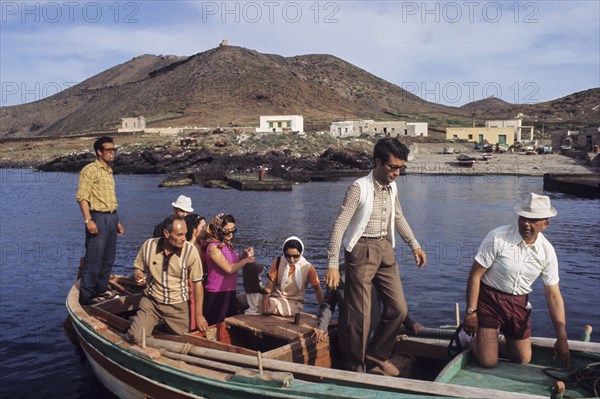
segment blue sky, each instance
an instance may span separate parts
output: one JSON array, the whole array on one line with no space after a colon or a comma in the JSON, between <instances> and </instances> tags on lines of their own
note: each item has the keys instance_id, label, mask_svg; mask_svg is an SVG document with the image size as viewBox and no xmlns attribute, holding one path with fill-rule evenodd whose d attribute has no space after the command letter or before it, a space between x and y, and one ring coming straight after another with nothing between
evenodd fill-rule
<instances>
[{"instance_id":1,"label":"blue sky","mask_svg":"<svg viewBox=\"0 0 600 399\"><path fill-rule=\"evenodd\" d=\"M0 54L1 106L14 105L38 100L142 54L169 55L192 55L215 47L225 38L232 44L266 53L287 56L307 54L332 54L430 101L457 106L493 95L512 103L533 103L555 99L576 92L600 86L600 1L303 1L56 1L1 1L0 27Z\"/></svg>"}]
</instances>

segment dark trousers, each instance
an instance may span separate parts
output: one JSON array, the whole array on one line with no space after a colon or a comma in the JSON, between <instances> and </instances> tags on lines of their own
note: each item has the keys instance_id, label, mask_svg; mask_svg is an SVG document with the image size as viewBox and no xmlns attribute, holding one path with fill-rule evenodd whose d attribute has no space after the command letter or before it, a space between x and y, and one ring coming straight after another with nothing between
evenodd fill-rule
<instances>
[{"instance_id":1,"label":"dark trousers","mask_svg":"<svg viewBox=\"0 0 600 399\"><path fill-rule=\"evenodd\" d=\"M339 308L338 333L338 339L343 353L348 346L345 341L347 335L339 332L345 330L346 320L344 293L345 270L340 268L340 281L338 287L334 290L327 288L324 298L319 308L317 328L327 331L337 306ZM374 327L378 322L381 309L380 303L377 294L377 290L372 290L370 318L371 316L371 327L369 331L369 340L374 332Z\"/></svg>"},{"instance_id":2,"label":"dark trousers","mask_svg":"<svg viewBox=\"0 0 600 399\"><path fill-rule=\"evenodd\" d=\"M209 325L213 325L222 322L225 318L239 314L238 313L238 309L236 291L229 291L213 292L204 290L204 295L203 314Z\"/></svg>"},{"instance_id":3,"label":"dark trousers","mask_svg":"<svg viewBox=\"0 0 600 399\"><path fill-rule=\"evenodd\" d=\"M95 235L89 234L86 228L86 238L85 242L86 252L81 276L80 287L80 295L79 299L80 303L86 305L98 294L105 292L108 288L108 283L116 255L117 235L118 215L109 213L91 212L92 219L96 224L99 232Z\"/></svg>"},{"instance_id":4,"label":"dark trousers","mask_svg":"<svg viewBox=\"0 0 600 399\"><path fill-rule=\"evenodd\" d=\"M407 307L400 278L398 267L394 258L394 251L389 240L385 239L370 239L362 237L357 242L352 251L345 253L346 277L344 294L346 305L344 311L346 315L348 348L346 352L347 358L347 365L350 370L365 370L364 358L366 352L382 359L388 359L393 349L398 332L407 313ZM372 296L372 289L374 285L382 305L381 317L370 342L368 351L366 347L371 324Z\"/></svg>"}]
</instances>

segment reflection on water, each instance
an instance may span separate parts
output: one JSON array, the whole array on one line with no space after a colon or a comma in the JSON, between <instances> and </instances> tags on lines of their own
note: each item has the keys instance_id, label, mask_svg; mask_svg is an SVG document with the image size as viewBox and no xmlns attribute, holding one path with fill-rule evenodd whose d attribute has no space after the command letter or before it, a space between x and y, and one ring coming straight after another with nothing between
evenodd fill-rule
<instances>
[{"instance_id":1,"label":"reflection on water","mask_svg":"<svg viewBox=\"0 0 600 399\"><path fill-rule=\"evenodd\" d=\"M66 314L64 303L67 292L73 282L83 249L84 227L75 198L77 179L73 174L36 174L30 171L2 170L0 235L2 245L0 276L1 358L0 397L21 397L104 398L108 395L93 376L86 360L64 333L62 323ZM457 301L463 308L466 279L476 250L487 232L497 226L517 222L513 206L530 192L542 193L542 178L535 177L491 176L487 177L410 175L398 179L402 207L416 236L428 254L429 264L419 271L407 246L399 242L396 252L407 299L412 315L425 325L432 327L454 323L454 305ZM283 240L291 235L298 235L306 245L305 255L318 269L320 276L324 275L329 234L346 189L352 180L298 185L290 192L243 192L232 190L207 189L197 186L174 189L156 188L164 176L121 176L116 179L120 218L126 230L119 243L115 273L130 273L133 260L142 242L151 236L154 225L171 212L171 204L180 193L190 196L196 212L209 218L223 211L232 213L237 221L239 231L235 238L236 247L254 246L258 261L266 267L280 254ZM586 323L594 326L593 341L600 341L600 201L574 198L560 194L551 193L553 204L559 213L545 233L556 249L560 263L561 289L566 303L569 335L578 340ZM546 308L542 283L537 281L530 299L533 304L533 335L555 336ZM306 310L315 312L314 295L309 291Z\"/></svg>"}]
</instances>

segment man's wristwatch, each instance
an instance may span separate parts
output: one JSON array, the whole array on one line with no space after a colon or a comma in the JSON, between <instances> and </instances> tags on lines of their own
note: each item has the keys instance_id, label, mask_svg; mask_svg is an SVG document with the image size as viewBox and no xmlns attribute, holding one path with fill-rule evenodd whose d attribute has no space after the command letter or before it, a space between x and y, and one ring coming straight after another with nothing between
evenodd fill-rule
<instances>
[{"instance_id":1,"label":"man's wristwatch","mask_svg":"<svg viewBox=\"0 0 600 399\"><path fill-rule=\"evenodd\" d=\"M472 308L469 308L466 310L466 314L469 315L475 314L477 310Z\"/></svg>"},{"instance_id":2,"label":"man's wristwatch","mask_svg":"<svg viewBox=\"0 0 600 399\"><path fill-rule=\"evenodd\" d=\"M88 224L91 220L92 222L92 218L88 218L90 219L85 219L84 222L84 224Z\"/></svg>"}]
</instances>

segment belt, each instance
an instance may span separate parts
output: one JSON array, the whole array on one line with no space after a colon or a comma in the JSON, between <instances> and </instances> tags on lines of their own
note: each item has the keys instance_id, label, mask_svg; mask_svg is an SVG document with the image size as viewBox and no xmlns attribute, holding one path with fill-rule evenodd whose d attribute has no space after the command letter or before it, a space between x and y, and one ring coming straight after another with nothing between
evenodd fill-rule
<instances>
[{"instance_id":1,"label":"belt","mask_svg":"<svg viewBox=\"0 0 600 399\"><path fill-rule=\"evenodd\" d=\"M387 236L375 237L367 237L363 236L360 238L364 238L366 240L383 240L387 238Z\"/></svg>"},{"instance_id":2,"label":"belt","mask_svg":"<svg viewBox=\"0 0 600 399\"><path fill-rule=\"evenodd\" d=\"M107 214L115 214L117 212L116 208L115 210L109 211L101 211L91 210L90 212L96 213Z\"/></svg>"}]
</instances>

